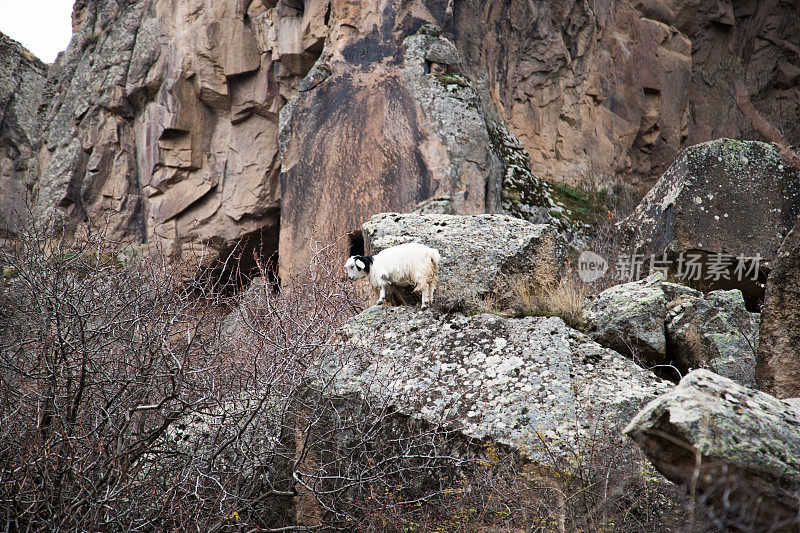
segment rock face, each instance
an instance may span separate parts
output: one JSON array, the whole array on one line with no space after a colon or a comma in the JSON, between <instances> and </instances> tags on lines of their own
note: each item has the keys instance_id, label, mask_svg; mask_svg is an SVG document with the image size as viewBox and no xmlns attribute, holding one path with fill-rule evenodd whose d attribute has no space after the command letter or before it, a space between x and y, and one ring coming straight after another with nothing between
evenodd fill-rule
<instances>
[{"instance_id":1,"label":"rock face","mask_svg":"<svg viewBox=\"0 0 800 533\"><path fill-rule=\"evenodd\" d=\"M689 488L694 482L697 490L723 511L735 516L746 516L751 530L796 530L798 499L800 492L800 413L794 405L779 400L765 393L752 390L705 370L698 370L687 375L675 389L652 401L632 420L624 432L638 444L660 472L674 482L684 484ZM785 529L773 529L782 522Z\"/></svg>"},{"instance_id":2,"label":"rock face","mask_svg":"<svg viewBox=\"0 0 800 533\"><path fill-rule=\"evenodd\" d=\"M243 258L270 258L277 250L284 272L306 261L310 238L354 231L375 212L410 209L419 201L448 196L453 214L504 212L569 231L577 220L557 188L543 179L586 185L649 186L690 138L702 142L724 131L733 136L755 135L747 112L735 120L725 114L731 107L728 96L741 71L759 74L744 81L749 106L782 129L789 143L798 144L798 59L792 47L800 32L791 1L732 3L728 0L695 3L607 1L571 4L549 0L391 0L382 3L345 0L281 0L233 1L102 0L75 2L72 43L49 70L44 98L34 131L26 189L34 196L36 217L60 219L71 232L88 220L114 237L137 240L187 258L198 253L211 262L234 251Z\"/></svg>"},{"instance_id":3,"label":"rock face","mask_svg":"<svg viewBox=\"0 0 800 533\"><path fill-rule=\"evenodd\" d=\"M752 309L763 292L762 284L781 243L800 213L800 182L797 169L790 167L772 146L758 142L743 142L724 139L694 146L685 150L642 201L631 216L621 224L631 232L630 250L662 258L665 253L677 275L704 283L711 288L741 288ZM690 254L699 256L700 280L689 270L688 261ZM758 276L751 260L740 265L738 257L752 258L759 257ZM718 272L712 268L719 257ZM685 263L679 262L682 253Z\"/></svg>"},{"instance_id":4,"label":"rock face","mask_svg":"<svg viewBox=\"0 0 800 533\"><path fill-rule=\"evenodd\" d=\"M688 112L692 43L675 26L672 16L634 8L637 3L617 2L567 4L549 1L491 1L471 0L456 3L454 11L454 32L471 64L480 64L485 70L493 101L532 157L534 171L543 177L577 184L605 180L610 173L628 174L628 183L635 185L650 183L677 154L688 132ZM519 62L508 62L507 57L526 58Z\"/></svg>"},{"instance_id":5,"label":"rock face","mask_svg":"<svg viewBox=\"0 0 800 533\"><path fill-rule=\"evenodd\" d=\"M800 300L800 222L798 222L786 238L773 265L773 269L768 278L760 331L760 339L756 372L756 379L760 388L781 398L800 396L800 310L797 305Z\"/></svg>"},{"instance_id":6,"label":"rock face","mask_svg":"<svg viewBox=\"0 0 800 533\"><path fill-rule=\"evenodd\" d=\"M0 33L0 117L0 192L0 243L6 236L15 234L17 218L26 213L26 196L28 189L26 182L26 175L32 163L34 141L36 133L36 113L44 86L47 67L16 42Z\"/></svg>"},{"instance_id":7,"label":"rock face","mask_svg":"<svg viewBox=\"0 0 800 533\"><path fill-rule=\"evenodd\" d=\"M307 243L314 229L326 224L344 231L357 231L363 221L377 211L406 211L424 199L448 195L454 213L473 214L497 211L502 174L501 162L492 150L477 85L464 74L465 61L451 40L446 37L437 24L421 25L426 21L412 16L396 2L390 2L381 12L376 26L373 13L366 9L353 9L333 28L328 45L313 71L321 73L319 81L306 78L299 92L281 113L282 189L281 245L283 270L293 270L297 262L307 261ZM423 16L433 23L437 22L430 12Z\"/></svg>"},{"instance_id":8,"label":"rock face","mask_svg":"<svg viewBox=\"0 0 800 533\"><path fill-rule=\"evenodd\" d=\"M636 2L645 5L666 6L674 17L672 24L692 41L692 75L689 87L688 144L694 144L721 137L757 139L762 134L753 122L731 98L740 82L746 87L744 92L765 119L783 133L790 145L800 145L799 102L796 95L800 73L800 57L797 53L796 44L800 35L800 23L795 15L797 4L787 0L771 0L762 2L723 0L696 0L692 2L682 2L678 0L664 0L664 2Z\"/></svg>"},{"instance_id":9,"label":"rock face","mask_svg":"<svg viewBox=\"0 0 800 533\"><path fill-rule=\"evenodd\" d=\"M758 330L761 314L747 312L741 292L737 290L724 291L713 291L706 294L684 294L668 304L665 329L669 358L680 368L707 368L742 385L755 388L756 352L759 340Z\"/></svg>"},{"instance_id":10,"label":"rock face","mask_svg":"<svg viewBox=\"0 0 800 533\"><path fill-rule=\"evenodd\" d=\"M637 362L646 366L671 365L681 372L699 368L708 368L743 385L754 387L755 355L759 342L758 334L760 315L746 311L741 291L712 291L706 294L685 286L664 281L663 273L656 273L643 280L614 286L604 291L588 303L585 313L589 335L599 343L626 355L633 356Z\"/></svg>"},{"instance_id":11,"label":"rock face","mask_svg":"<svg viewBox=\"0 0 800 533\"><path fill-rule=\"evenodd\" d=\"M566 258L566 242L553 226L538 225L503 215L483 215L469 216L384 213L375 216L362 226L366 254L373 254L391 246L408 242L420 242L439 250L441 258L437 285L434 296L434 305L442 308L475 309L483 299L502 296L507 278L522 275L543 286L558 283Z\"/></svg>"},{"instance_id":12,"label":"rock face","mask_svg":"<svg viewBox=\"0 0 800 533\"><path fill-rule=\"evenodd\" d=\"M402 307L373 307L354 318L344 331L353 356L344 366L335 365L323 369L327 376L333 376L332 390L337 393L353 392L364 398L395 406L400 413L435 424L444 423L457 428L466 436L480 439L487 438L511 446L524 455L543 462L568 454L576 439L593 431L613 430L624 425L645 402L671 387L613 351L601 347L557 318L533 317L521 319L507 319L489 314L468 316Z\"/></svg>"}]
</instances>

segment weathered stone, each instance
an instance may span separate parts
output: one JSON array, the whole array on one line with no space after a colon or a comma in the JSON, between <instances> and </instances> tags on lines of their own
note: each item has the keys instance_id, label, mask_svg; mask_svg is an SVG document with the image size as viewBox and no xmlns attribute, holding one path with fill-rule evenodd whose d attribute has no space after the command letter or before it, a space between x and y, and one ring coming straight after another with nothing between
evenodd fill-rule
<instances>
[{"instance_id":1,"label":"weathered stone","mask_svg":"<svg viewBox=\"0 0 800 533\"><path fill-rule=\"evenodd\" d=\"M800 306L800 236L800 222L797 222L782 245L767 281L765 298L759 335L760 339L757 358L756 379L760 389L764 390L781 398L800 396Z\"/></svg>"},{"instance_id":2,"label":"weathered stone","mask_svg":"<svg viewBox=\"0 0 800 533\"><path fill-rule=\"evenodd\" d=\"M667 305L666 327L667 349L672 363L683 369L707 368L744 386L755 387L755 356L758 343L759 314L747 312L741 292L737 290L724 291L713 291L703 295L682 295Z\"/></svg>"},{"instance_id":3,"label":"weathered stone","mask_svg":"<svg viewBox=\"0 0 800 533\"><path fill-rule=\"evenodd\" d=\"M666 340L664 322L667 311L667 301L662 287L663 275L659 273L650 276L644 280L617 285L605 290L589 304L586 315L589 326L589 333L594 340L621 353L633 356L640 363L650 365L664 364L666 357Z\"/></svg>"},{"instance_id":4,"label":"weathered stone","mask_svg":"<svg viewBox=\"0 0 800 533\"><path fill-rule=\"evenodd\" d=\"M783 239L800 213L800 182L796 169L791 168L772 146L758 142L746 142L723 139L694 146L685 150L621 226L631 233L630 247L632 251L659 256L665 253L674 260L681 254L696 253L701 257L703 280L710 288L740 288L752 309L762 295L765 274L774 258ZM723 253L727 258L721 265L720 276L709 276L709 265ZM759 258L758 275L752 261L741 266L738 257ZM677 262L673 260L673 269L677 270Z\"/></svg>"},{"instance_id":5,"label":"weathered stone","mask_svg":"<svg viewBox=\"0 0 800 533\"><path fill-rule=\"evenodd\" d=\"M36 132L36 112L45 83L46 66L15 41L0 33L0 106L0 177L0 244L6 236L17 234L19 221L27 216L28 187L26 181L26 173L33 164L33 148Z\"/></svg>"},{"instance_id":6,"label":"weathered stone","mask_svg":"<svg viewBox=\"0 0 800 533\"><path fill-rule=\"evenodd\" d=\"M435 25L425 25L421 19L397 32L392 30L403 12L393 4L380 14L385 20L374 31L338 33L330 59L317 65L300 85L301 92L282 110L280 122L282 165L281 184L281 271L291 271L308 260L308 242L323 224L340 232L354 231L375 212L407 211L420 201L439 196L449 196L454 214L474 214L498 210L502 163L493 152L480 97L481 85L463 74L461 54ZM431 71L431 63L440 64L441 72ZM371 26L370 18L353 24Z\"/></svg>"},{"instance_id":7,"label":"weathered stone","mask_svg":"<svg viewBox=\"0 0 800 533\"><path fill-rule=\"evenodd\" d=\"M646 401L672 387L617 353L601 347L557 318L531 317L520 319L508 319L489 314L467 316L401 306L397 307L373 307L354 318L344 330L351 356L343 365L338 361L325 361L320 370L325 379L331 379L331 393L352 392L367 400L394 407L401 413L430 423L450 425L472 438L486 438L511 446L520 453L544 463L569 456L577 440L597 431L616 433Z\"/></svg>"},{"instance_id":8,"label":"weathered stone","mask_svg":"<svg viewBox=\"0 0 800 533\"><path fill-rule=\"evenodd\" d=\"M731 0L695 0L691 2L663 0L675 15L675 26L692 41L692 75L689 87L689 113L687 118L688 145L722 137L735 138L753 138L754 125L738 106L731 104L737 82L745 82L748 96L766 120L784 134L789 145L800 146L800 101L796 95L798 83L788 86L781 83L782 71L777 65L784 63L800 66L796 45L800 40L800 23L795 16L797 6L791 1L739 2Z\"/></svg>"},{"instance_id":9,"label":"weathered stone","mask_svg":"<svg viewBox=\"0 0 800 533\"><path fill-rule=\"evenodd\" d=\"M566 244L563 237L551 226L534 224L502 215L459 216L455 215L425 215L386 213L375 216L363 225L365 252L372 255L385 248L407 242L420 242L439 250L441 258L437 284L434 296L434 305L449 308L474 309L483 299L502 296L508 279L516 275L523 275L542 286L554 285L560 279L565 260Z\"/></svg>"},{"instance_id":10,"label":"weathered stone","mask_svg":"<svg viewBox=\"0 0 800 533\"><path fill-rule=\"evenodd\" d=\"M652 401L631 421L623 431L639 445L656 468L669 479L703 495L723 513L746 517L746 523L752 531L771 530L783 521L785 526L777 531L797 531L798 499L800 492L800 409L763 392L756 391L705 370L697 370L684 377L675 389Z\"/></svg>"},{"instance_id":11,"label":"weathered stone","mask_svg":"<svg viewBox=\"0 0 800 533\"><path fill-rule=\"evenodd\" d=\"M680 150L688 114L688 92L691 75L691 42L675 28L651 18L653 9L637 10L628 2L566 4L545 0L508 2L471 0L454 4L453 25L456 43L465 53L473 75L487 73L491 100L531 156L533 172L546 179L573 184L599 185L610 174L621 175L632 188L652 183ZM520 62L507 62L506 57L520 57Z\"/></svg>"}]
</instances>

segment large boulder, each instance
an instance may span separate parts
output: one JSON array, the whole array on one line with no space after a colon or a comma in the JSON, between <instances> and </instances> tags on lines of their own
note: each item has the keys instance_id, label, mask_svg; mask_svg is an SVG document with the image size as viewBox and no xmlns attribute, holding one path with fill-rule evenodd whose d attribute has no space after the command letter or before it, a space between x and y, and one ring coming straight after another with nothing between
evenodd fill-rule
<instances>
[{"instance_id":1,"label":"large boulder","mask_svg":"<svg viewBox=\"0 0 800 533\"><path fill-rule=\"evenodd\" d=\"M756 372L756 379L760 388L781 398L800 396L800 222L797 223L783 244L767 281L766 294L759 335L760 339Z\"/></svg>"},{"instance_id":2,"label":"large boulder","mask_svg":"<svg viewBox=\"0 0 800 533\"><path fill-rule=\"evenodd\" d=\"M746 310L741 292L737 290L703 292L678 284L664 281L663 273L655 273L643 280L614 286L589 299L584 312L589 335L601 344L633 358L639 363L648 366L659 366L668 376L666 364L681 373L698 368L709 368L746 386L754 386L755 352L758 342L758 328L760 315Z\"/></svg>"},{"instance_id":3,"label":"large boulder","mask_svg":"<svg viewBox=\"0 0 800 533\"><path fill-rule=\"evenodd\" d=\"M446 308L475 309L484 299L503 296L508 280L516 276L524 276L530 279L533 285L548 286L558 282L565 262L566 244L564 239L552 225L533 225L526 221L502 215L459 216L455 215L382 213L373 217L362 226L366 253L373 254L389 247L408 242L417 241L437 249L442 254L434 300L435 305Z\"/></svg>"},{"instance_id":4,"label":"large boulder","mask_svg":"<svg viewBox=\"0 0 800 533\"><path fill-rule=\"evenodd\" d=\"M672 481L682 484L716 506L719 514L728 513L732 516L744 517L749 531L796 531L798 526L798 499L800 495L800 412L797 407L767 394L750 389L706 370L697 370L687 375L675 389L652 401L630 422L623 432L636 442L659 471Z\"/></svg>"},{"instance_id":5,"label":"large boulder","mask_svg":"<svg viewBox=\"0 0 800 533\"><path fill-rule=\"evenodd\" d=\"M617 433L647 401L668 390L671 386L612 350L603 348L557 318L533 317L514 319L488 314L467 316L401 306L397 307L373 307L357 316L345 327L344 334L350 356L345 362L331 361L321 369L333 393L352 393L365 400L391 406L400 413L428 423L456 428L469 438L492 440L510 446L519 453L542 462L569 456L578 440L592 434Z\"/></svg>"},{"instance_id":6,"label":"large boulder","mask_svg":"<svg viewBox=\"0 0 800 533\"><path fill-rule=\"evenodd\" d=\"M662 288L663 274L654 274L643 280L617 285L605 290L588 305L586 315L591 337L598 342L621 353L632 356L642 364L655 365L664 363L666 359L666 340L664 326L664 320L666 313L667 300Z\"/></svg>"},{"instance_id":7,"label":"large boulder","mask_svg":"<svg viewBox=\"0 0 800 533\"><path fill-rule=\"evenodd\" d=\"M755 360L758 343L760 314L747 311L742 294L737 290L724 291L712 291L706 294L684 294L668 304L666 322L667 351L673 364L683 369L707 368L742 385L755 387Z\"/></svg>"},{"instance_id":8,"label":"large boulder","mask_svg":"<svg viewBox=\"0 0 800 533\"><path fill-rule=\"evenodd\" d=\"M712 289L740 288L752 310L763 295L763 282L781 243L800 213L800 183L797 170L788 165L773 146L761 142L720 139L687 148L666 172L622 225L630 234L629 248L633 252L666 258L677 275L701 283ZM688 257L695 254L702 267L699 271L689 270ZM750 259L741 265L740 257Z\"/></svg>"}]
</instances>

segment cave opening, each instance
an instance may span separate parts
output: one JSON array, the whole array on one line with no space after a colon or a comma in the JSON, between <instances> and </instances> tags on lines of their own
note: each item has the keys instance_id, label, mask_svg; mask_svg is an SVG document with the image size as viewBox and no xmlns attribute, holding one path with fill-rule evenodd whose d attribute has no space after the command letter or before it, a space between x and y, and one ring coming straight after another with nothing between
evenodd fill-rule
<instances>
[{"instance_id":1,"label":"cave opening","mask_svg":"<svg viewBox=\"0 0 800 533\"><path fill-rule=\"evenodd\" d=\"M244 235L230 248L222 252L218 262L211 275L214 286L222 292L230 294L237 294L247 289L255 278L263 277L270 286L280 286L281 281L278 272L278 254L279 228L277 224L259 229Z\"/></svg>"},{"instance_id":2,"label":"cave opening","mask_svg":"<svg viewBox=\"0 0 800 533\"><path fill-rule=\"evenodd\" d=\"M348 234L349 252L349 256L358 255L364 255L365 248L364 241L363 233L360 231L353 231Z\"/></svg>"}]
</instances>

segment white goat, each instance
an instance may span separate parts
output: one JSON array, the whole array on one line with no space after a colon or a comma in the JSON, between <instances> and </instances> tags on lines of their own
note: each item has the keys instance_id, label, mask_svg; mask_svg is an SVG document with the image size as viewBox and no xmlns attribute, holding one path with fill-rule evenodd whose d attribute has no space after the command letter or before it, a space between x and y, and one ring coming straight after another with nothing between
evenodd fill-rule
<instances>
[{"instance_id":1,"label":"white goat","mask_svg":"<svg viewBox=\"0 0 800 533\"><path fill-rule=\"evenodd\" d=\"M423 309L431 303L436 282L440 258L439 251L419 243L407 243L384 249L374 256L353 255L347 261L345 266L349 279L354 280L368 276L372 286L381 292L377 304L382 304L386 296L387 287L398 286L413 286L414 290L421 293Z\"/></svg>"}]
</instances>

